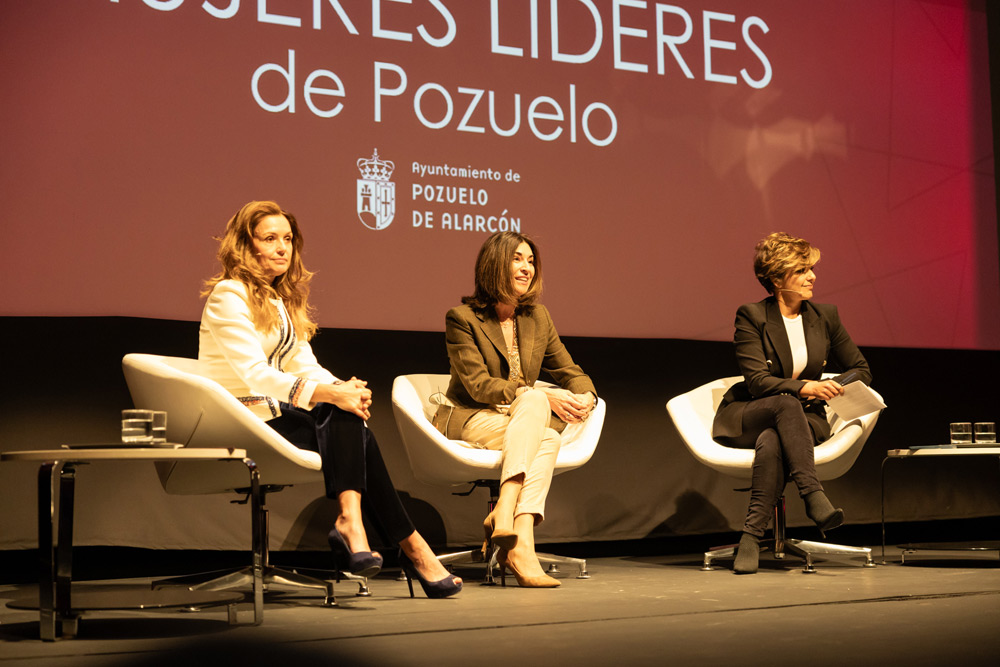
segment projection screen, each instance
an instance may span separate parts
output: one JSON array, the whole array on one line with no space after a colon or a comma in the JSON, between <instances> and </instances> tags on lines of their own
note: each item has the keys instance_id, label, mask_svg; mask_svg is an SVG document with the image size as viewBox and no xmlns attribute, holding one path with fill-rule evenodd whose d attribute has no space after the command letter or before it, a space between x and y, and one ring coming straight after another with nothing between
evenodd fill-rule
<instances>
[{"instance_id":1,"label":"projection screen","mask_svg":"<svg viewBox=\"0 0 1000 667\"><path fill-rule=\"evenodd\" d=\"M444 312L471 291L475 253L490 231L513 228L534 238L542 249L546 302L564 335L729 340L736 306L766 296L752 275L751 254L756 239L779 229L808 239L821 249L815 300L836 303L856 342L870 346L1000 349L1000 288L985 15L981 2L896 0L615 0L5 0L0 9L0 61L5 97L0 113L5 251L12 283L3 298L4 316L125 316L198 320L201 283L216 271L214 237L244 202L271 198L296 215L302 228L319 322L329 328L443 331Z\"/></svg>"}]
</instances>

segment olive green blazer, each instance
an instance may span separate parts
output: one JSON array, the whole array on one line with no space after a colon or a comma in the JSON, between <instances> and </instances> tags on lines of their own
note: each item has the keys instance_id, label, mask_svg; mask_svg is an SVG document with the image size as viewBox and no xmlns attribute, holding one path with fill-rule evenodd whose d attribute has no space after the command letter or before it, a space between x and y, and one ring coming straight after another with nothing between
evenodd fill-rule
<instances>
[{"instance_id":1,"label":"olive green blazer","mask_svg":"<svg viewBox=\"0 0 1000 667\"><path fill-rule=\"evenodd\" d=\"M576 393L596 392L592 381L574 361L561 341L547 309L540 305L533 306L532 313L517 315L518 341L521 364L521 379L517 382L508 381L510 369L504 337L497 319L463 305L448 311L446 318L446 339L451 371L447 397L452 405L440 405L434 418L434 425L450 439L460 439L463 426L472 415L481 410L512 403L518 386L533 386L543 369L558 386ZM567 424L553 415L549 425L561 432Z\"/></svg>"}]
</instances>

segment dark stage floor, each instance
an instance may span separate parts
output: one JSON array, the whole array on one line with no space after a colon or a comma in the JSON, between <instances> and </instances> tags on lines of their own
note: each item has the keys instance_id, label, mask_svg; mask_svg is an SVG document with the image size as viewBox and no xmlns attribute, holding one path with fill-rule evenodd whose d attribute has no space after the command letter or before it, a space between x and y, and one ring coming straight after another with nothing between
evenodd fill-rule
<instances>
[{"instance_id":1,"label":"dark stage floor","mask_svg":"<svg viewBox=\"0 0 1000 667\"><path fill-rule=\"evenodd\" d=\"M482 569L459 569L467 584L460 596L449 600L408 599L406 584L386 573L371 582L373 597L354 597L356 586L345 582L337 586L338 608L321 608L317 599L290 593L267 600L263 626L229 626L224 607L197 611L91 612L81 619L78 638L49 643L38 641L37 613L10 609L7 602L32 592L33 585L0 585L0 664L55 665L264 664L275 666L339 661L343 665L506 665L730 664L1000 665L1000 558L997 551L963 554L923 550L901 562L899 549L890 550L887 565L863 569L859 561L819 562L817 573L804 574L796 558L781 563L765 555L758 575L736 577L726 566L710 572L699 571L701 554L590 559L591 580L579 580L566 571L561 589L537 590L478 585ZM249 605L240 606L240 620L250 621ZM131 579L126 583L143 584L150 579Z\"/></svg>"}]
</instances>

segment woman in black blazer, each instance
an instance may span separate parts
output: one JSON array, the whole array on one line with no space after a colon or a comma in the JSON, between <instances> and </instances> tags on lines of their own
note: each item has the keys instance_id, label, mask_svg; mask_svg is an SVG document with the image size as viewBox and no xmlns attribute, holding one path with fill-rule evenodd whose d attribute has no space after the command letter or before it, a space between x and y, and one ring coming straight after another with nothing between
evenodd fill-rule
<instances>
[{"instance_id":1,"label":"woman in black blazer","mask_svg":"<svg viewBox=\"0 0 1000 667\"><path fill-rule=\"evenodd\" d=\"M825 401L843 393L843 388L837 381L820 379L823 371L853 371L854 379L870 384L871 376L868 364L840 322L836 306L811 303L816 278L813 268L821 253L805 240L775 232L756 244L754 263L756 277L771 295L762 301L741 306L736 315L734 339L738 364L745 380L730 388L717 411L713 426L713 438L729 446L755 449L750 502L733 571L740 574L757 572L760 542L788 478L794 482L806 506L807 515L825 532L844 523L844 510L832 507L815 473L814 446L830 437Z\"/></svg>"}]
</instances>

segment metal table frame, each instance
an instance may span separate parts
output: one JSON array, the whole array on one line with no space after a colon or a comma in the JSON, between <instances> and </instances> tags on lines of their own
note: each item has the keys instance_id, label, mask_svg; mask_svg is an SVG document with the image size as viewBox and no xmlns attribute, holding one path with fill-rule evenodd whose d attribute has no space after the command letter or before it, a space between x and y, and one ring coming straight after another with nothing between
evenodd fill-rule
<instances>
[{"instance_id":1,"label":"metal table frame","mask_svg":"<svg viewBox=\"0 0 1000 667\"><path fill-rule=\"evenodd\" d=\"M984 447L932 447L925 447L888 450L881 466L881 531L882 535L881 552L881 564L885 565L886 530L885 509L885 475L886 463L891 460L932 459L936 457L975 456L993 456L1000 464L1000 446Z\"/></svg>"},{"instance_id":2,"label":"metal table frame","mask_svg":"<svg viewBox=\"0 0 1000 667\"><path fill-rule=\"evenodd\" d=\"M260 475L255 462L241 449L212 448L135 448L115 447L108 448L13 451L0 453L0 461L41 461L37 479L38 499L39 591L40 636L45 641L55 641L60 634L67 637L76 636L78 616L71 602L74 497L77 465L101 461L201 461L240 462L247 467L250 479L252 552L252 577L253 626L263 622L263 528L260 524ZM229 623L236 624L235 608L230 604Z\"/></svg>"}]
</instances>

